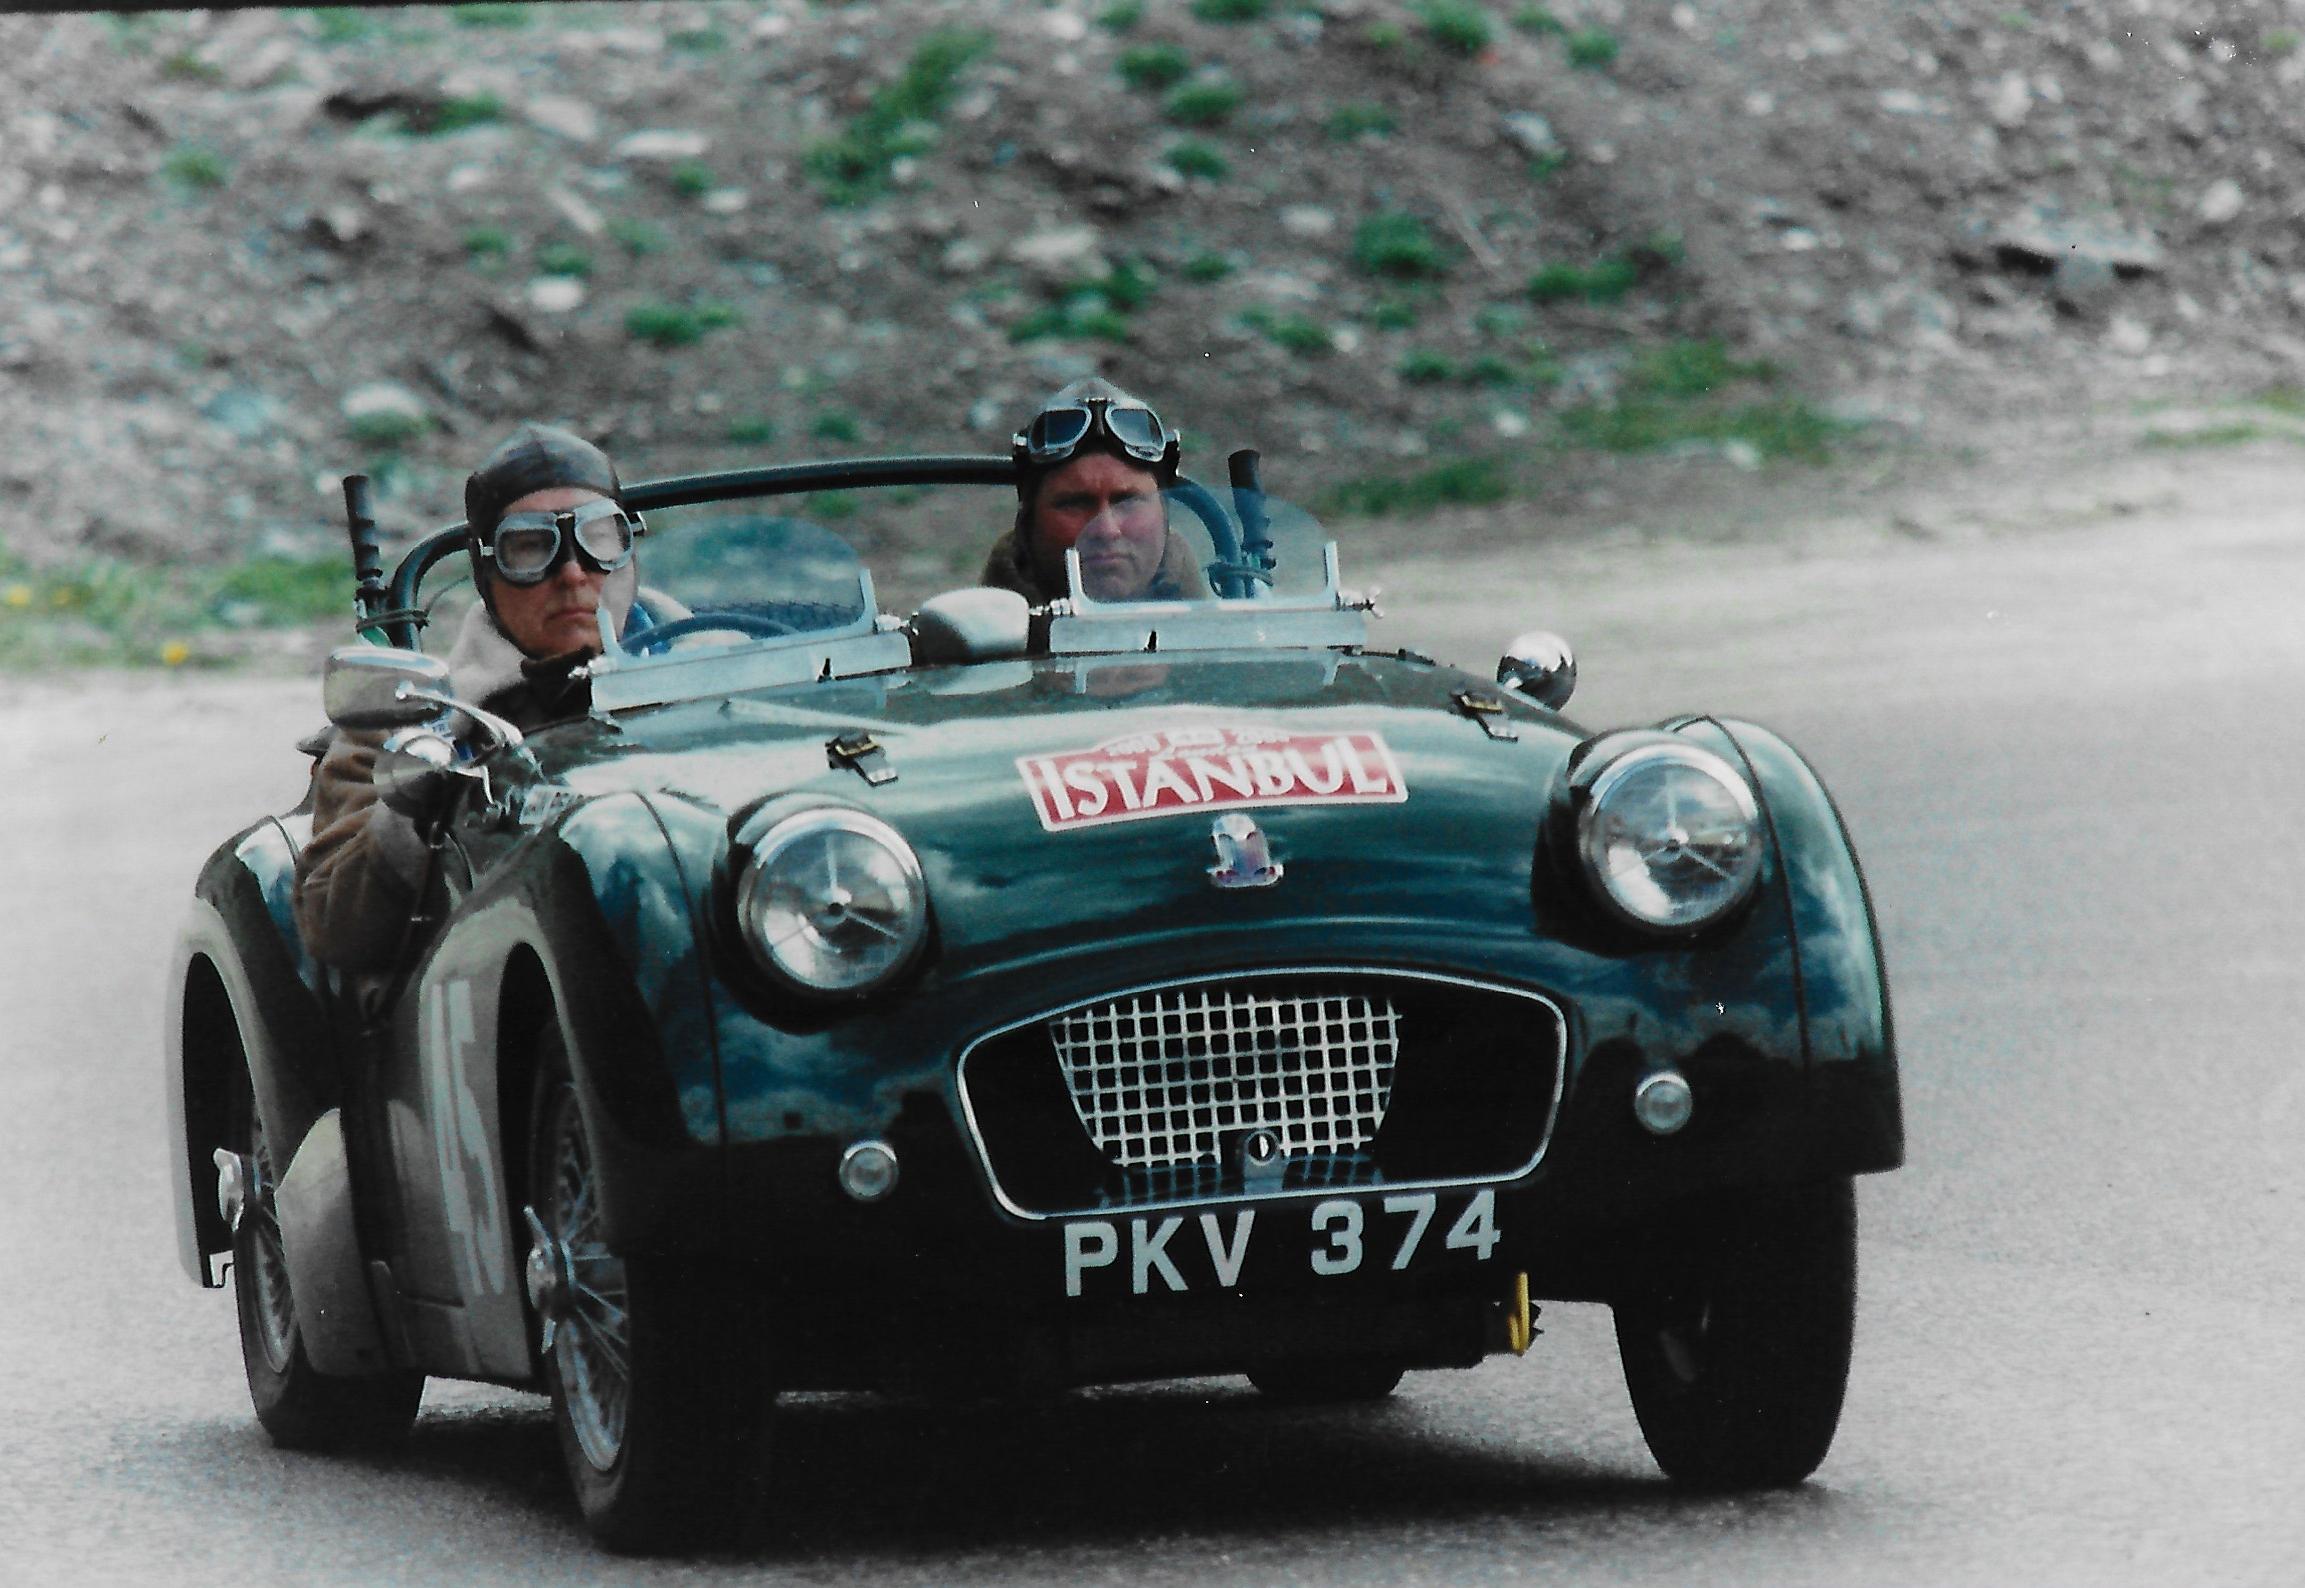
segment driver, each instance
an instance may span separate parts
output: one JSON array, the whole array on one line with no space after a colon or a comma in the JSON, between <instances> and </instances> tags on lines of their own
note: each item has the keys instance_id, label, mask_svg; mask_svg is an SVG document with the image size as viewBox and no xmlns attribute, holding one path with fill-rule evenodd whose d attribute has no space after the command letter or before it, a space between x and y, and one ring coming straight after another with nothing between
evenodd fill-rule
<instances>
[{"instance_id":1,"label":"driver","mask_svg":"<svg viewBox=\"0 0 2305 1588\"><path fill-rule=\"evenodd\" d=\"M467 546L480 604L470 611L448 658L453 693L526 729L581 713L589 707L589 683L574 670L600 649L599 613L605 609L619 634L651 621L638 595L635 543L644 525L623 507L617 470L602 450L564 429L530 422L503 440L469 477L465 487ZM318 959L347 970L388 969L400 950L426 873L427 846L414 817L380 802L372 779L382 734L337 733L315 772L311 839L298 858L294 910L305 944Z\"/></svg>"},{"instance_id":2,"label":"driver","mask_svg":"<svg viewBox=\"0 0 2305 1588\"><path fill-rule=\"evenodd\" d=\"M1191 548L1170 528L1163 490L1177 484L1181 441L1146 403L1100 378L1090 377L1062 387L1011 441L1020 503L1014 525L992 546L979 583L1017 591L1036 607L1067 594L1065 551L1078 549L1084 590L1094 600L1176 599L1204 588Z\"/></svg>"}]
</instances>

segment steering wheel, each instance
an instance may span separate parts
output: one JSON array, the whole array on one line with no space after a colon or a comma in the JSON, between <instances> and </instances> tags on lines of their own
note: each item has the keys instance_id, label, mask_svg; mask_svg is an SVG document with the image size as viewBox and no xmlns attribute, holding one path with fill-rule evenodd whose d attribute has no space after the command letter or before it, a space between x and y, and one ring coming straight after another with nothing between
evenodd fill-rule
<instances>
[{"instance_id":1,"label":"steering wheel","mask_svg":"<svg viewBox=\"0 0 2305 1588\"><path fill-rule=\"evenodd\" d=\"M759 637L787 636L799 632L793 625L764 615L735 611L700 612L651 627L631 636L631 641L644 646L657 646L699 632L732 631Z\"/></svg>"}]
</instances>

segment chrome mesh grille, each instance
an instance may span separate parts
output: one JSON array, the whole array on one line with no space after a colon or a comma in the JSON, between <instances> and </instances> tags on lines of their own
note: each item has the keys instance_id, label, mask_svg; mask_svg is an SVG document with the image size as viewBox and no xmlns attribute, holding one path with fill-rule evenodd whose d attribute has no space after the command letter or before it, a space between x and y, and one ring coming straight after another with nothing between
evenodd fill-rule
<instances>
[{"instance_id":1,"label":"chrome mesh grille","mask_svg":"<svg viewBox=\"0 0 2305 1588\"><path fill-rule=\"evenodd\" d=\"M1225 1145L1246 1130L1266 1129L1278 1136L1284 1157L1353 1151L1369 1144L1386 1113L1399 1043L1399 1017L1389 997L1297 987L1259 992L1254 985L1206 984L1153 991L1053 1018L1047 1027L1081 1125L1110 1162L1126 1170L1220 1163Z\"/></svg>"}]
</instances>

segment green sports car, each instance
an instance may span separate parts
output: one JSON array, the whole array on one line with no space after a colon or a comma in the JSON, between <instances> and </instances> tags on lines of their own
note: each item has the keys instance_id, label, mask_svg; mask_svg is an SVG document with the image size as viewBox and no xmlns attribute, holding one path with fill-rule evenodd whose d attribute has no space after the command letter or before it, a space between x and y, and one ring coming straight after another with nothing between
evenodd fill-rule
<instances>
[{"instance_id":1,"label":"green sports car","mask_svg":"<svg viewBox=\"0 0 2305 1588\"><path fill-rule=\"evenodd\" d=\"M1562 715L1575 670L1565 646L1533 634L1482 675L1379 645L1318 524L1260 491L1244 454L1229 488L1180 483L1167 508L1202 569L1196 587L1141 601L1027 600L1004 589L955 589L893 617L845 540L785 512L799 493L902 491L979 525L1013 475L1006 458L890 458L774 467L639 485L647 575L685 614L602 639L583 714L522 733L466 700L422 639L469 592L458 525L363 581L362 643L331 658L325 690L336 729L390 733L379 782L439 783L424 904L390 973L341 976L304 949L290 904L308 808L255 820L207 861L175 956L166 1081L180 1256L195 1281L233 1287L256 1414L283 1445L335 1447L404 1433L427 1375L546 1391L581 1509L612 1548L680 1547L776 1496L758 1435L782 1390L1034 1391L1139 1378L1239 1373L1282 1402L1377 1399L1412 1372L1528 1350L1540 1300L1608 1302L1642 1431L1673 1480L1717 1488L1799 1483L1828 1452L1849 1367L1855 1288L1854 1176L1902 1161L1899 1089L1879 941L1853 848L1818 777L1776 734L1710 715L1596 733Z\"/></svg>"}]
</instances>

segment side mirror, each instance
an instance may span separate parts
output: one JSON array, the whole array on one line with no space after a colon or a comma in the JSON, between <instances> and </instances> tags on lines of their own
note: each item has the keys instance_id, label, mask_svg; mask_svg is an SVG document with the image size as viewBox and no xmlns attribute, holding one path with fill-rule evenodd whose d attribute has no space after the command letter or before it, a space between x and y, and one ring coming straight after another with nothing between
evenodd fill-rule
<instances>
[{"instance_id":1,"label":"side mirror","mask_svg":"<svg viewBox=\"0 0 2305 1588\"><path fill-rule=\"evenodd\" d=\"M908 623L916 662L925 665L976 662L1024 656L1028 648L1030 628L1029 604L1020 593L1003 589L980 587L948 591L928 599Z\"/></svg>"},{"instance_id":2,"label":"side mirror","mask_svg":"<svg viewBox=\"0 0 2305 1588\"><path fill-rule=\"evenodd\" d=\"M1569 642L1551 631L1534 630L1523 633L1511 642L1498 664L1496 676L1500 685L1547 709L1558 710L1572 697L1577 681L1577 665Z\"/></svg>"},{"instance_id":3,"label":"side mirror","mask_svg":"<svg viewBox=\"0 0 2305 1588\"><path fill-rule=\"evenodd\" d=\"M429 696L446 693L450 677L445 661L415 651L369 646L352 646L336 650L327 658L322 681L325 714L337 727L350 730L378 730L408 727L432 721L441 714L441 705Z\"/></svg>"}]
</instances>

